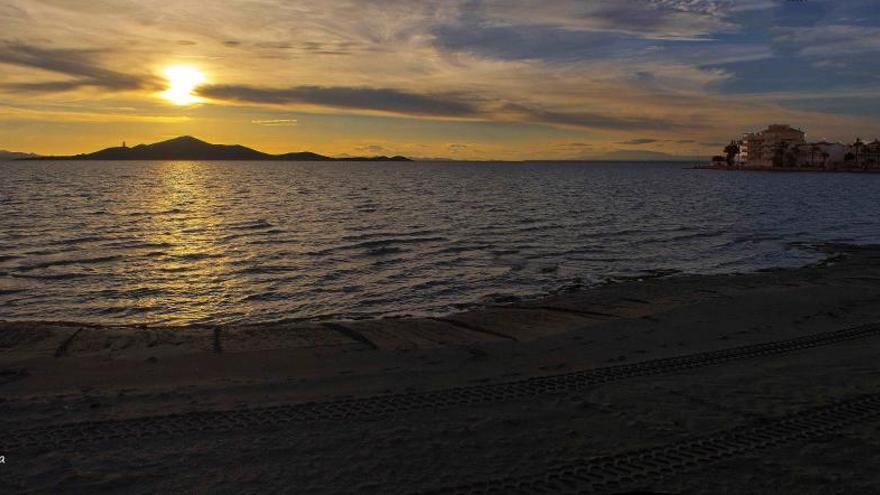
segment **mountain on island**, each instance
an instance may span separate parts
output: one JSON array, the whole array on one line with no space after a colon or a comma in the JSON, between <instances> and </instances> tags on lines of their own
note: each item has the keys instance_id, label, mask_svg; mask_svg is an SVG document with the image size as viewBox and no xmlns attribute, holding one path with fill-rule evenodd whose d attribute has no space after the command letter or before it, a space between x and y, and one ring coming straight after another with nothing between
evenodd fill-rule
<instances>
[{"instance_id":1,"label":"mountain on island","mask_svg":"<svg viewBox=\"0 0 880 495\"><path fill-rule=\"evenodd\" d=\"M0 150L0 161L7 160L16 160L21 159L34 158L38 157L38 155L31 153L17 152L2 150Z\"/></svg>"},{"instance_id":2,"label":"mountain on island","mask_svg":"<svg viewBox=\"0 0 880 495\"><path fill-rule=\"evenodd\" d=\"M132 147L124 146L107 148L96 152L69 156L33 157L29 159L70 160L232 160L255 161L409 161L407 157L399 156L388 157L384 156L334 158L306 151L272 155L240 145L230 145L212 144L190 136L182 136L173 139L151 144L141 144Z\"/></svg>"}]
</instances>

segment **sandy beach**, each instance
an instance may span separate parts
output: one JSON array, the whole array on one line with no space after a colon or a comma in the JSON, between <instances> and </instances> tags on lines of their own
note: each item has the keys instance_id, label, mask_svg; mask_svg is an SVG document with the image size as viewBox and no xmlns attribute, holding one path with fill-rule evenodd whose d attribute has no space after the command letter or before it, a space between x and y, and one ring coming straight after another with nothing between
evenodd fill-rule
<instances>
[{"instance_id":1,"label":"sandy beach","mask_svg":"<svg viewBox=\"0 0 880 495\"><path fill-rule=\"evenodd\" d=\"M102 327L60 323L3 323L0 327L0 456L0 492L17 492L400 493L875 493L880 490L880 395L880 246L826 245L824 262L801 268L713 276L683 275L626 281L535 300L474 309L442 317L174 328Z\"/></svg>"}]
</instances>

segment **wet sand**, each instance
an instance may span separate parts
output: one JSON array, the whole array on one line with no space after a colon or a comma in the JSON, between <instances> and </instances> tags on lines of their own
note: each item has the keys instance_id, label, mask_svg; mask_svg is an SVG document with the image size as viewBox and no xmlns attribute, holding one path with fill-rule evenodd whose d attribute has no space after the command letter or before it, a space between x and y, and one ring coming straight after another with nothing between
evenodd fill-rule
<instances>
[{"instance_id":1,"label":"wet sand","mask_svg":"<svg viewBox=\"0 0 880 495\"><path fill-rule=\"evenodd\" d=\"M266 493L446 493L621 492L644 490L665 493L877 493L880 487L880 403L880 247L822 246L829 256L824 262L798 269L715 276L679 276L631 281L539 299L477 309L443 317L181 328L94 327L71 324L0 323L0 456L0 491L81 491Z\"/></svg>"}]
</instances>

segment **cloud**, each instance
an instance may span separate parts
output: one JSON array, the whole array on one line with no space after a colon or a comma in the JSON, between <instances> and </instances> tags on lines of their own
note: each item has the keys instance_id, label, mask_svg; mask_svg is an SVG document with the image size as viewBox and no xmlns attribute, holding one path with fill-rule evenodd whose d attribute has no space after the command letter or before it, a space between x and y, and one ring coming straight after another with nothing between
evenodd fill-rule
<instances>
[{"instance_id":1,"label":"cloud","mask_svg":"<svg viewBox=\"0 0 880 495\"><path fill-rule=\"evenodd\" d=\"M625 141L619 142L616 144L629 145L638 145L654 143L658 142L658 140L653 138L638 138Z\"/></svg>"},{"instance_id":2,"label":"cloud","mask_svg":"<svg viewBox=\"0 0 880 495\"><path fill-rule=\"evenodd\" d=\"M14 83L2 84L4 88L22 92L46 93L67 91L84 87L94 87L112 91L122 91L143 89L153 84L152 78L118 72L104 68L98 63L97 58L102 52L97 50L77 49L51 49L15 42L0 43L0 63L47 71L71 77L71 80L27 83Z\"/></svg>"},{"instance_id":3,"label":"cloud","mask_svg":"<svg viewBox=\"0 0 880 495\"><path fill-rule=\"evenodd\" d=\"M784 47L795 50L801 55L808 57L826 57L838 58L849 55L880 52L880 27L874 26L840 25L824 25L815 27L777 28L775 42Z\"/></svg>"},{"instance_id":4,"label":"cloud","mask_svg":"<svg viewBox=\"0 0 880 495\"><path fill-rule=\"evenodd\" d=\"M252 120L251 123L262 126L271 127L277 127L294 126L298 125L298 120L294 119L273 119L269 120Z\"/></svg>"},{"instance_id":5,"label":"cloud","mask_svg":"<svg viewBox=\"0 0 880 495\"><path fill-rule=\"evenodd\" d=\"M530 107L517 104L508 104L504 109L519 115L521 119L526 121L573 127L614 130L667 130L682 127L682 124L669 119L651 117L629 116L623 116L593 112L563 112Z\"/></svg>"},{"instance_id":6,"label":"cloud","mask_svg":"<svg viewBox=\"0 0 880 495\"><path fill-rule=\"evenodd\" d=\"M359 146L355 148L357 151L374 153L378 154L383 153L388 153L387 149L381 145L375 144L369 145Z\"/></svg>"},{"instance_id":7,"label":"cloud","mask_svg":"<svg viewBox=\"0 0 880 495\"><path fill-rule=\"evenodd\" d=\"M444 50L468 52L490 57L513 60L520 59L539 59L544 60L594 58L605 56L604 48L609 48L620 41L620 36L599 32L562 30L552 26L476 26L469 24L455 24L436 27L432 32L435 46Z\"/></svg>"},{"instance_id":8,"label":"cloud","mask_svg":"<svg viewBox=\"0 0 880 495\"><path fill-rule=\"evenodd\" d=\"M571 151L580 152L588 150L593 148L595 146L591 143L581 142L570 142L566 143L559 143L552 146L556 149L563 151Z\"/></svg>"},{"instance_id":9,"label":"cloud","mask_svg":"<svg viewBox=\"0 0 880 495\"><path fill-rule=\"evenodd\" d=\"M276 49L281 50L285 50L293 48L293 44L287 42L270 41L272 42L258 42L254 45L259 48Z\"/></svg>"},{"instance_id":10,"label":"cloud","mask_svg":"<svg viewBox=\"0 0 880 495\"><path fill-rule=\"evenodd\" d=\"M272 88L243 85L210 85L199 88L198 95L216 100L249 103L285 105L303 104L345 109L369 110L411 115L450 117L466 117L478 115L479 111L477 107L470 103L451 96L422 94L387 88L353 87L299 86L284 88Z\"/></svg>"},{"instance_id":11,"label":"cloud","mask_svg":"<svg viewBox=\"0 0 880 495\"><path fill-rule=\"evenodd\" d=\"M497 25L517 26L532 25L556 26L562 29L615 32L635 37L655 39L684 40L702 39L710 33L734 31L737 27L728 19L735 13L750 9L769 8L768 2L761 0L738 0L734 2L711 0L642 0L638 1L598 0L587 2L540 2L532 0L486 0L475 11L483 13L485 21Z\"/></svg>"},{"instance_id":12,"label":"cloud","mask_svg":"<svg viewBox=\"0 0 880 495\"><path fill-rule=\"evenodd\" d=\"M312 41L305 41L300 46L301 49L313 55L347 55L352 54L356 43L350 42L346 42L324 43Z\"/></svg>"},{"instance_id":13,"label":"cloud","mask_svg":"<svg viewBox=\"0 0 880 495\"><path fill-rule=\"evenodd\" d=\"M616 130L668 130L683 126L669 119L644 116L627 116L597 112L559 111L545 108L529 103L509 103L505 101L461 94L422 94L389 88L297 86L286 88L272 88L241 85L208 85L198 89L198 95L218 101L274 105L304 105L351 110L366 110L410 116L456 118L471 120L506 121L546 124L554 126Z\"/></svg>"},{"instance_id":14,"label":"cloud","mask_svg":"<svg viewBox=\"0 0 880 495\"><path fill-rule=\"evenodd\" d=\"M49 110L14 107L0 104L0 119L9 118L20 120L46 122L83 122L87 123L104 122L136 122L145 123L178 124L187 122L191 120L189 116L152 115L144 113L132 114L121 112L108 112L64 110Z\"/></svg>"}]
</instances>

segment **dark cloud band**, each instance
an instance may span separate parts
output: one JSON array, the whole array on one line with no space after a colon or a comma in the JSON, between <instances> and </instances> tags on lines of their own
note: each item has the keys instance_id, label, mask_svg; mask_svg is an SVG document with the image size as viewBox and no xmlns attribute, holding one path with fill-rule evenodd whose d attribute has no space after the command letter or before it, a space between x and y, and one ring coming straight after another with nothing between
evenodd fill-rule
<instances>
[{"instance_id":1,"label":"dark cloud band","mask_svg":"<svg viewBox=\"0 0 880 495\"><path fill-rule=\"evenodd\" d=\"M43 70L72 77L71 80L34 83L12 84L3 85L6 89L24 92L58 92L71 90L83 87L97 87L112 91L121 91L148 88L156 83L151 77L126 74L107 69L100 65L98 59L100 52L95 50L51 49L15 42L0 43L0 63L2 63Z\"/></svg>"},{"instance_id":2,"label":"dark cloud band","mask_svg":"<svg viewBox=\"0 0 880 495\"><path fill-rule=\"evenodd\" d=\"M481 112L474 104L451 96L420 94L385 88L302 86L283 88L266 88L242 85L212 85L199 88L198 95L217 100L263 104L306 104L338 108L380 111L412 115L460 117L477 117Z\"/></svg>"}]
</instances>

